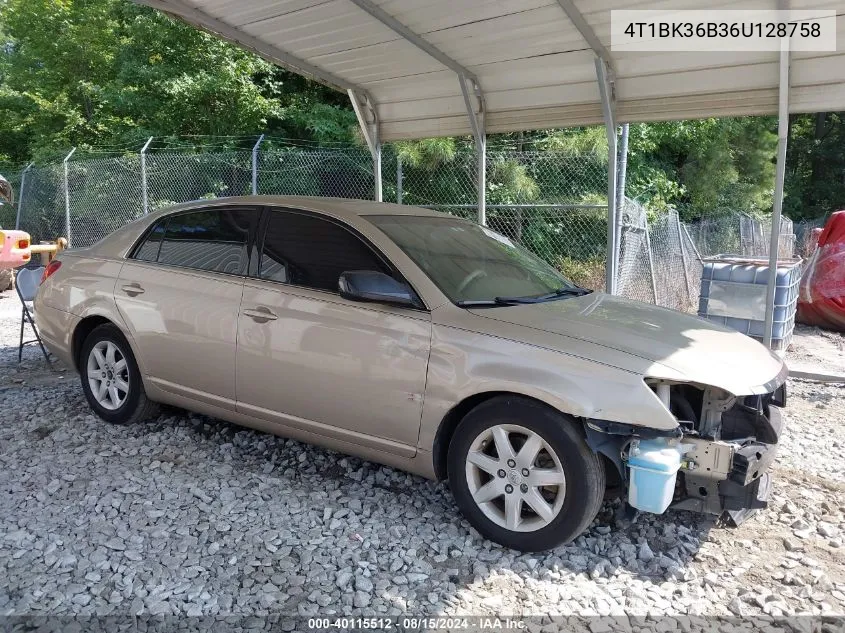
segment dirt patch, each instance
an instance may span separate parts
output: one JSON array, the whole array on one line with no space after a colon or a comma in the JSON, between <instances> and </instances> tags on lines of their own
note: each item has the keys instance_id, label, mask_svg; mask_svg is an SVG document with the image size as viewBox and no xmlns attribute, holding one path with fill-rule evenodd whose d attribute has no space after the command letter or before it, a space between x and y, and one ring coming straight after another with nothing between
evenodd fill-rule
<instances>
[{"instance_id":1,"label":"dirt patch","mask_svg":"<svg viewBox=\"0 0 845 633\"><path fill-rule=\"evenodd\" d=\"M791 370L798 370L829 374L845 374L845 334L830 331L815 327L797 324L793 336L793 340L789 348L786 359Z\"/></svg>"}]
</instances>

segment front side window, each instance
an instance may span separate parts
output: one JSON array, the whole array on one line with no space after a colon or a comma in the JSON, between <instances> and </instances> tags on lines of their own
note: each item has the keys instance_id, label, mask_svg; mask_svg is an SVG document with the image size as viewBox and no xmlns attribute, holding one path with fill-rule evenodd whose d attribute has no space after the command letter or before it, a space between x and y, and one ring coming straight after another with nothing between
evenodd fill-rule
<instances>
[{"instance_id":1,"label":"front side window","mask_svg":"<svg viewBox=\"0 0 845 633\"><path fill-rule=\"evenodd\" d=\"M389 273L389 271L368 245L348 230L329 220L305 214L285 211L271 211L267 221L258 276L263 279L334 292L338 292L339 277L343 272L365 270Z\"/></svg>"},{"instance_id":2,"label":"front side window","mask_svg":"<svg viewBox=\"0 0 845 633\"><path fill-rule=\"evenodd\" d=\"M456 218L429 216L365 216L398 245L432 280L456 304L488 303L498 305L533 302L577 295L588 292L574 285L548 264L514 243L508 238L480 225Z\"/></svg>"},{"instance_id":3,"label":"front side window","mask_svg":"<svg viewBox=\"0 0 845 633\"><path fill-rule=\"evenodd\" d=\"M162 219L148 234L145 240L138 248L133 257L145 261L153 261L174 266L231 274L245 274L248 260L247 247L252 229L258 218L257 211L253 209L206 209L173 215Z\"/></svg>"}]
</instances>

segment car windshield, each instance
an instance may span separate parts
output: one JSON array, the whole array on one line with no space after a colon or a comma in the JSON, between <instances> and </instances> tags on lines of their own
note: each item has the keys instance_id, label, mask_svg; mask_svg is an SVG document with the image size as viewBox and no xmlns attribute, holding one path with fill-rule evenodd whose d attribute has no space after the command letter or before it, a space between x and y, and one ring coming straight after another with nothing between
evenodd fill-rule
<instances>
[{"instance_id":1,"label":"car windshield","mask_svg":"<svg viewBox=\"0 0 845 633\"><path fill-rule=\"evenodd\" d=\"M514 243L510 239L483 226L457 218L427 216L383 215L366 217L396 243L432 280L454 303L464 306L477 305L507 305L552 300L583 294L587 291L578 287L545 262Z\"/></svg>"}]
</instances>

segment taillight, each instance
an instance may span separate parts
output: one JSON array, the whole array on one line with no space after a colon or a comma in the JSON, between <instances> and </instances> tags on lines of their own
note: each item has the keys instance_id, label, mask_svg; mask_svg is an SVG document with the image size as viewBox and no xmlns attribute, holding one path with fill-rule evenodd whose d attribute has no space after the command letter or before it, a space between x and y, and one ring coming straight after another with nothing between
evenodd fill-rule
<instances>
[{"instance_id":1,"label":"taillight","mask_svg":"<svg viewBox=\"0 0 845 633\"><path fill-rule=\"evenodd\" d=\"M19 239L17 243L17 248L22 250L25 249L29 248L29 240L25 239Z\"/></svg>"},{"instance_id":2,"label":"taillight","mask_svg":"<svg viewBox=\"0 0 845 633\"><path fill-rule=\"evenodd\" d=\"M41 277L40 284L42 284L53 274L58 271L61 266L61 261L57 260L52 260L47 266L43 272Z\"/></svg>"}]
</instances>

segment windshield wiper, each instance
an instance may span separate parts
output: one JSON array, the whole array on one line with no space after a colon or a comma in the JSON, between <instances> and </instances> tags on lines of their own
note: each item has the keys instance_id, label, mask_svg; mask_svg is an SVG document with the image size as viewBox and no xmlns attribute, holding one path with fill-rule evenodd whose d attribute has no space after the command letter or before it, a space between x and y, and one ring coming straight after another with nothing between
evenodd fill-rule
<instances>
[{"instance_id":1,"label":"windshield wiper","mask_svg":"<svg viewBox=\"0 0 845 633\"><path fill-rule=\"evenodd\" d=\"M492 299L460 301L456 303L459 307L487 307L510 306L522 304L531 304L554 300L566 297L581 296L594 292L591 290L579 287L568 287L558 289L550 293L534 296L510 297L496 297Z\"/></svg>"},{"instance_id":2,"label":"windshield wiper","mask_svg":"<svg viewBox=\"0 0 845 633\"><path fill-rule=\"evenodd\" d=\"M577 287L571 287L561 288L546 294L535 296L513 297L496 297L495 300L510 304L528 304L539 303L556 299L575 296L582 296L591 293L591 290L575 286Z\"/></svg>"},{"instance_id":3,"label":"windshield wiper","mask_svg":"<svg viewBox=\"0 0 845 633\"><path fill-rule=\"evenodd\" d=\"M469 300L457 301L456 305L463 308L482 307L489 307L510 306L517 305L519 302L507 299L497 297L493 299L475 300Z\"/></svg>"}]
</instances>

